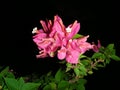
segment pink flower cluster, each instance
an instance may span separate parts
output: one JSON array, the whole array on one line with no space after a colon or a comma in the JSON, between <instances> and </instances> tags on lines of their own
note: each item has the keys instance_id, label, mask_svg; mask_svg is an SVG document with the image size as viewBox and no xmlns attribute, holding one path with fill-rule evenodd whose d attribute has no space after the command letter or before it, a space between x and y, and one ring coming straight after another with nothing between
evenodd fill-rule
<instances>
[{"instance_id":1,"label":"pink flower cluster","mask_svg":"<svg viewBox=\"0 0 120 90\"><path fill-rule=\"evenodd\" d=\"M39 51L40 49L38 56L37 54L37 58L43 58L48 56L53 57L57 54L58 59L63 60L65 59L68 63L77 64L79 61L79 56L84 53L88 50L90 49L94 49L94 47L92 47L96 45L92 45L91 44L87 42L87 37L88 39L89 35L88 36L84 36L79 38L73 39L73 36L77 34L80 29L80 24L77 20L73 23L69 25L66 28L65 25L63 23L62 19L57 15L55 15L53 21L49 20L45 21L44 20L40 20L41 26L42 24L43 29L39 29L39 30L36 28L33 29L33 33L35 34L33 37L33 41L35 42L38 47Z\"/></svg>"}]
</instances>

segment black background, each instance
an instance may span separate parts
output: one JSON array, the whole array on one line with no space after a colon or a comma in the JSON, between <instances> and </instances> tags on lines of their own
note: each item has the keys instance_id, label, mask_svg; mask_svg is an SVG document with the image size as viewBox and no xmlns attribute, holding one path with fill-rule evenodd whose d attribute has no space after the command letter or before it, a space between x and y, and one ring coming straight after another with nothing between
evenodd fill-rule
<instances>
[{"instance_id":1,"label":"black background","mask_svg":"<svg viewBox=\"0 0 120 90\"><path fill-rule=\"evenodd\" d=\"M36 47L32 40L32 29L37 26L38 28L42 28L39 22L42 18L42 20L49 19L53 19L53 16L57 14L62 18L64 23L66 26L74 22L74 20L78 20L79 21L81 25L80 34L89 35L90 35L89 40L90 41L94 41L101 40L102 45L105 46L110 43L114 43L116 48L117 55L119 55L120 57L120 44L119 37L120 39L119 32L119 22L117 4L113 9L112 5L113 6L112 2L107 3L103 2L91 2L71 1L66 2L62 1L55 1L51 0L51 1L44 0L41 2L10 2L5 2L1 8L1 28L0 32L1 40L1 60L0 64L4 66L4 65L8 65L18 73L21 74L27 74L31 73L35 71L42 73L49 68L55 68L56 65L53 65L52 62L46 63L43 59L41 60L36 60L35 56L38 52ZM87 77L88 81L88 82L86 86L86 90L105 90L105 88L111 88L111 90L118 90L120 81L120 76L119 72L120 66L120 62L117 62L113 61L105 68L103 68L98 71L97 70L94 74Z\"/></svg>"}]
</instances>

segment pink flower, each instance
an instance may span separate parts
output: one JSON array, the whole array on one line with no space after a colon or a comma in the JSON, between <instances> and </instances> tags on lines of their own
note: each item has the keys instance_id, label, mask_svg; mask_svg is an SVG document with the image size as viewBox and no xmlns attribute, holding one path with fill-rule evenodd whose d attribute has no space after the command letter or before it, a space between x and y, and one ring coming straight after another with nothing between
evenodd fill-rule
<instances>
[{"instance_id":1,"label":"pink flower","mask_svg":"<svg viewBox=\"0 0 120 90\"><path fill-rule=\"evenodd\" d=\"M36 44L37 45L39 50L40 50L39 55L36 56L40 58L41 56L41 58L46 57L49 55L49 56L53 57L54 54L52 53L55 52L57 48L57 44L53 43L55 42L55 39L51 37L49 37L50 32L51 32L52 23L49 19L49 22L46 22L42 20L40 21L41 25L42 23L43 29L37 30L37 28L33 29L33 33L37 34L33 36L33 40Z\"/></svg>"},{"instance_id":2,"label":"pink flower","mask_svg":"<svg viewBox=\"0 0 120 90\"><path fill-rule=\"evenodd\" d=\"M62 46L60 50L58 50L58 58L61 60L66 59L66 61L73 64L77 64L79 61L79 57L82 53L83 54L88 50L93 48L93 45L89 44L91 43L86 42L86 41L89 36L87 36L77 39L72 40L72 39L69 40L66 46Z\"/></svg>"},{"instance_id":3,"label":"pink flower","mask_svg":"<svg viewBox=\"0 0 120 90\"><path fill-rule=\"evenodd\" d=\"M79 62L78 59L79 61L79 56L84 53L88 50L94 47L90 44L91 43L86 42L88 37L90 36L87 36L76 39L72 39L75 34L77 34L80 28L80 23L76 22L78 21L76 19L73 24L68 25L68 27L65 27L61 18L57 15L55 16L54 17L53 23L51 20L50 20L46 22L42 20L40 22L42 25L43 29L38 30L36 29L32 31L36 33L36 34L37 35L33 36L33 40L36 44L38 47L40 51L39 50L39 55L36 56L39 58L43 58L48 56L53 57L54 57L55 53L57 53L58 59L62 60L65 59L66 59L66 61L73 64L77 64Z\"/></svg>"},{"instance_id":4,"label":"pink flower","mask_svg":"<svg viewBox=\"0 0 120 90\"><path fill-rule=\"evenodd\" d=\"M54 22L51 33L50 32L50 37L53 37L53 35L57 34L58 36L59 34L62 39L65 38L68 40L72 38L75 34L77 34L80 28L80 23L77 22L77 20L72 24L68 25L68 27L65 27L61 18L57 15L54 17Z\"/></svg>"},{"instance_id":5,"label":"pink flower","mask_svg":"<svg viewBox=\"0 0 120 90\"><path fill-rule=\"evenodd\" d=\"M53 57L54 54L53 53L57 51L58 48L63 47L61 46L67 44L68 40L72 38L79 30L80 26L80 24L76 21L72 24L70 25L66 28L63 23L61 18L57 15L55 17L54 15L54 19L53 23L51 20L49 20L46 22L42 20L40 20L40 22L42 25L43 29L37 30L37 27L34 31L33 29L33 33L37 34L34 37L33 35L33 40L36 44L38 47L40 51L41 52L41 49L43 53L43 50L45 54L42 53L42 54L40 53L41 55L38 56L40 57L44 57L42 56L43 54L45 58L45 55L46 57L48 53L49 55L49 56Z\"/></svg>"},{"instance_id":6,"label":"pink flower","mask_svg":"<svg viewBox=\"0 0 120 90\"><path fill-rule=\"evenodd\" d=\"M92 46L91 44L87 42L87 38L90 36L88 35L89 36L84 36L84 37L73 40L73 41L72 45L74 49L78 50L81 54L85 53L86 51L93 48L93 44Z\"/></svg>"}]
</instances>

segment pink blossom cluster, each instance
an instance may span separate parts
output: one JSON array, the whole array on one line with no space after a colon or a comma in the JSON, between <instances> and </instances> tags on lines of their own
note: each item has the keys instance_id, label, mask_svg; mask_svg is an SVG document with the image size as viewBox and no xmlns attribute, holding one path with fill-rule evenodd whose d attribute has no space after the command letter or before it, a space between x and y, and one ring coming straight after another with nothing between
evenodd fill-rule
<instances>
[{"instance_id":1,"label":"pink blossom cluster","mask_svg":"<svg viewBox=\"0 0 120 90\"><path fill-rule=\"evenodd\" d=\"M95 46L95 51L97 51L96 45L91 44L87 42L87 37L88 39L89 35L74 39L73 40L73 36L77 34L79 32L80 28L80 22L79 24L77 20L76 20L71 24L66 27L65 26L63 23L62 19L57 15L56 16L55 14L53 22L52 20L48 20L44 21L45 20L40 20L41 26L42 24L43 29L40 29L34 28L32 32L32 33L36 34L33 37L33 41L35 42L38 47L39 51L39 55L38 53L37 58L44 58L50 56L50 57L54 57L56 54L59 60L65 60L69 63L73 64L77 64L79 61L79 57L80 55L85 53L86 51L90 49L94 49Z\"/></svg>"}]
</instances>

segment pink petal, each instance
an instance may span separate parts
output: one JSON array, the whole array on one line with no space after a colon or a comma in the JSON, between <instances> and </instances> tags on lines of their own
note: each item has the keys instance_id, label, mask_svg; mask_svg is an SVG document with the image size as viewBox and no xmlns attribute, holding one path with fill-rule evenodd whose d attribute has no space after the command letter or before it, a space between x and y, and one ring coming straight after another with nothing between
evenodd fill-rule
<instances>
[{"instance_id":1,"label":"pink petal","mask_svg":"<svg viewBox=\"0 0 120 90\"><path fill-rule=\"evenodd\" d=\"M85 42L79 45L79 46L81 54L85 53L86 51L93 48L93 47L94 46L87 42Z\"/></svg>"},{"instance_id":2,"label":"pink petal","mask_svg":"<svg viewBox=\"0 0 120 90\"><path fill-rule=\"evenodd\" d=\"M80 23L76 23L78 22L76 20L73 24L68 26L70 29L71 27L71 32L68 32L68 34L67 38L70 39L76 34L77 34L80 28Z\"/></svg>"},{"instance_id":3,"label":"pink petal","mask_svg":"<svg viewBox=\"0 0 120 90\"><path fill-rule=\"evenodd\" d=\"M35 56L38 58L44 58L48 56L46 52L44 51L46 50L42 50L38 53L40 54Z\"/></svg>"},{"instance_id":4,"label":"pink petal","mask_svg":"<svg viewBox=\"0 0 120 90\"><path fill-rule=\"evenodd\" d=\"M68 52L66 56L66 61L72 64L77 64L78 62L80 53L78 51L72 50Z\"/></svg>"},{"instance_id":5,"label":"pink petal","mask_svg":"<svg viewBox=\"0 0 120 90\"><path fill-rule=\"evenodd\" d=\"M67 48L63 47L59 50L58 51L57 57L61 60L65 58L66 56L66 49Z\"/></svg>"},{"instance_id":6,"label":"pink petal","mask_svg":"<svg viewBox=\"0 0 120 90\"><path fill-rule=\"evenodd\" d=\"M45 21L41 20L40 21L40 22L45 32L49 31L48 30L48 28Z\"/></svg>"},{"instance_id":7,"label":"pink petal","mask_svg":"<svg viewBox=\"0 0 120 90\"><path fill-rule=\"evenodd\" d=\"M97 45L99 49L101 46L100 40L98 40L98 41L98 45Z\"/></svg>"},{"instance_id":8,"label":"pink petal","mask_svg":"<svg viewBox=\"0 0 120 90\"><path fill-rule=\"evenodd\" d=\"M62 29L63 29L58 21L55 21L53 26L52 30L54 30L62 36L60 37L64 37L65 35L65 34Z\"/></svg>"},{"instance_id":9,"label":"pink petal","mask_svg":"<svg viewBox=\"0 0 120 90\"><path fill-rule=\"evenodd\" d=\"M78 39L77 38L78 43L81 43L86 42L89 36L89 35L82 37Z\"/></svg>"}]
</instances>

